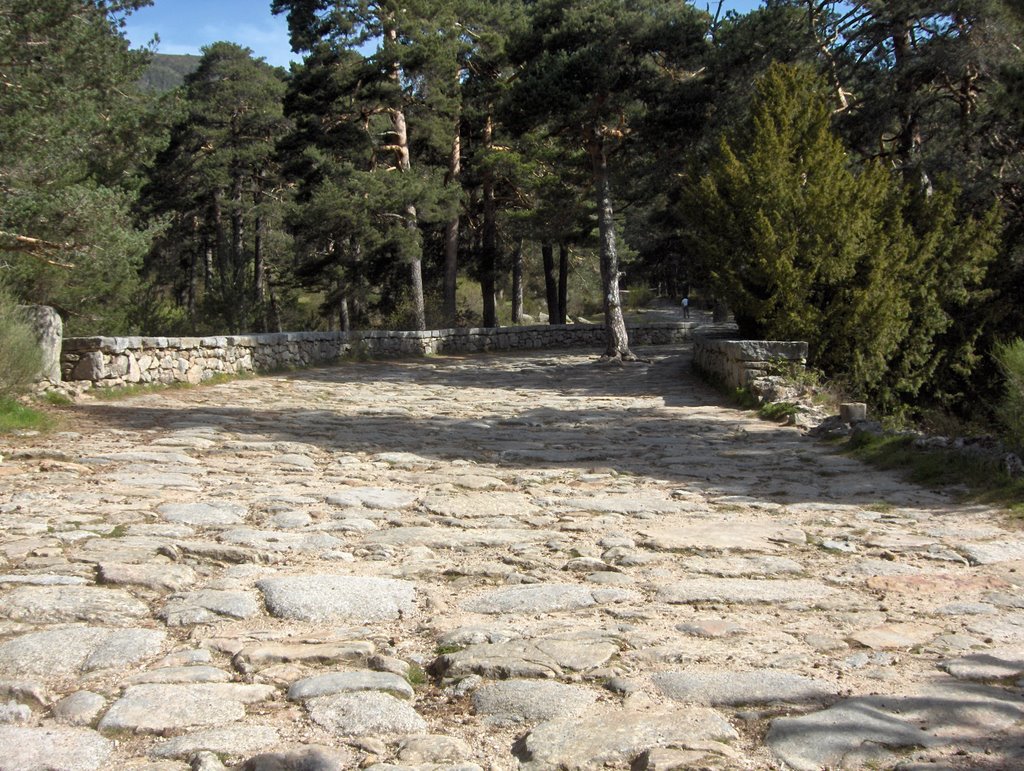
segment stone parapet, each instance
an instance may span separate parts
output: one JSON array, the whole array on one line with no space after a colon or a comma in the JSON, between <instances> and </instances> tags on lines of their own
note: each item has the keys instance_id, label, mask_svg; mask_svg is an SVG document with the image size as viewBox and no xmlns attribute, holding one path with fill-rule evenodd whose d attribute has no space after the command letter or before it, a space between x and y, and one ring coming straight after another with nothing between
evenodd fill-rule
<instances>
[{"instance_id":1,"label":"stone parapet","mask_svg":"<svg viewBox=\"0 0 1024 771\"><path fill-rule=\"evenodd\" d=\"M802 369L806 365L808 346L807 342L789 341L763 341L734 339L719 332L710 334L700 333L694 335L694 367L711 378L721 382L728 388L743 388L756 378L775 373L780 365Z\"/></svg>"},{"instance_id":2,"label":"stone parapet","mask_svg":"<svg viewBox=\"0 0 1024 771\"><path fill-rule=\"evenodd\" d=\"M606 343L604 326L593 324L568 324L411 331L299 332L193 337L100 337L64 339L60 365L64 381L88 381L103 388L131 384L187 382L198 383L218 375L270 371L323 365L348 357L396 357L562 348L570 349L587 348L600 349ZM688 342L698 324L691 322L659 322L627 326L631 344L649 346Z\"/></svg>"}]
</instances>

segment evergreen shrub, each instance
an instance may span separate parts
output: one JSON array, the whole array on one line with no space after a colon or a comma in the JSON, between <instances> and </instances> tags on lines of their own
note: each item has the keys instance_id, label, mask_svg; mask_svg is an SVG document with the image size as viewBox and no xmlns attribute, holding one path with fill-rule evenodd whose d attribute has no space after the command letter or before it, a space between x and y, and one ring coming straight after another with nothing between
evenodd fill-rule
<instances>
[{"instance_id":1,"label":"evergreen shrub","mask_svg":"<svg viewBox=\"0 0 1024 771\"><path fill-rule=\"evenodd\" d=\"M998 344L994 351L994 356L1005 379L1003 398L998 407L997 413L1002 423L1008 432L1010 442L1019 448L1024 446L1024 339L1019 338L1007 343Z\"/></svg>"}]
</instances>

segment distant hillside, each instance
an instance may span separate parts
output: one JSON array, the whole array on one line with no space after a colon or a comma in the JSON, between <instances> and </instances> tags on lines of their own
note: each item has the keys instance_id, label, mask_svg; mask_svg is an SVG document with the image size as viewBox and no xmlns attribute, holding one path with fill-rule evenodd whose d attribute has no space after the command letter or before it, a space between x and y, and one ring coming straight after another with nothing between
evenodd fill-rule
<instances>
[{"instance_id":1,"label":"distant hillside","mask_svg":"<svg viewBox=\"0 0 1024 771\"><path fill-rule=\"evenodd\" d=\"M183 84L185 77L198 68L200 56L191 55L155 54L150 65L139 80L140 88L144 91L156 93L163 93L174 89Z\"/></svg>"}]
</instances>

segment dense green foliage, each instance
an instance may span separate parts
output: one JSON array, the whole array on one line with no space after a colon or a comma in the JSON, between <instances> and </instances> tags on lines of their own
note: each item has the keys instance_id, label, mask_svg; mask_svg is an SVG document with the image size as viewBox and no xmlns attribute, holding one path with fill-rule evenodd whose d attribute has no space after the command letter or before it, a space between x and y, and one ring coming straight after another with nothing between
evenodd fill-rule
<instances>
[{"instance_id":1,"label":"dense green foliage","mask_svg":"<svg viewBox=\"0 0 1024 771\"><path fill-rule=\"evenodd\" d=\"M69 333L204 333L308 327L491 325L543 308L551 321L603 308L612 356L630 356L618 288L691 296L695 304L727 303L750 334L807 338L817 365L885 410L907 413L937 408L967 417L993 417L1011 373L992 364L998 341L1023 337L1024 312L1024 8L1018 0L852 0L771 0L749 14L712 18L703 4L645 0L408 0L265 0L287 20L292 47L304 60L285 73L230 42L213 43L194 62L128 50L120 20L149 0L3 0L0 11L0 272L20 300L57 306Z\"/></svg>"},{"instance_id":2,"label":"dense green foliage","mask_svg":"<svg viewBox=\"0 0 1024 771\"><path fill-rule=\"evenodd\" d=\"M135 82L146 60L142 54L129 51L127 43L117 32L117 18L125 9L145 4L106 2L6 0L0 12L0 176L3 204L0 208L0 252L10 264L4 278L19 296L60 309L69 333L128 331L133 296L139 283L138 269L154 233L130 216L139 181L135 162L157 138L149 130L147 101L124 86Z\"/></svg>"},{"instance_id":3,"label":"dense green foliage","mask_svg":"<svg viewBox=\"0 0 1024 771\"><path fill-rule=\"evenodd\" d=\"M809 340L811 364L843 379L855 396L866 396L892 410L917 397L949 357L972 355L972 351L945 351L935 341L952 327L954 318L978 298L987 266L995 252L995 220L956 217L953 194L921 195L876 163L854 167L831 125L830 112L817 76L807 68L774 64L758 82L749 117L725 137L706 174L694 184L685 202L691 246L710 278L709 288L728 301L744 334L757 338Z\"/></svg>"},{"instance_id":4,"label":"dense green foliage","mask_svg":"<svg viewBox=\"0 0 1024 771\"><path fill-rule=\"evenodd\" d=\"M993 354L1005 379L1004 392L997 413L1017 448L1024 448L1024 340L1018 338L1008 343L997 343Z\"/></svg>"}]
</instances>

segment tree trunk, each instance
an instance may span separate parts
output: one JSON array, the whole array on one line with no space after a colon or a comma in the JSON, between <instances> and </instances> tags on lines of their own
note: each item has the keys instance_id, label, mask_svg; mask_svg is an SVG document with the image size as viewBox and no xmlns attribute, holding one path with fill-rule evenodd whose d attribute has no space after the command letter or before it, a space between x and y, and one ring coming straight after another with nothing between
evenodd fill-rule
<instances>
[{"instance_id":1,"label":"tree trunk","mask_svg":"<svg viewBox=\"0 0 1024 771\"><path fill-rule=\"evenodd\" d=\"M547 311L549 324L559 324L558 292L559 288L556 280L553 247L552 242L543 242L541 248L545 283Z\"/></svg>"},{"instance_id":2,"label":"tree trunk","mask_svg":"<svg viewBox=\"0 0 1024 771\"><path fill-rule=\"evenodd\" d=\"M186 311L190 324L194 325L196 309L197 275L197 254L194 247L189 250L189 262L188 283L186 295Z\"/></svg>"},{"instance_id":3,"label":"tree trunk","mask_svg":"<svg viewBox=\"0 0 1024 771\"><path fill-rule=\"evenodd\" d=\"M524 315L523 260L523 244L522 239L518 239L513 252L512 263L513 293L512 302L512 321L515 325L521 323Z\"/></svg>"},{"instance_id":4,"label":"tree trunk","mask_svg":"<svg viewBox=\"0 0 1024 771\"><path fill-rule=\"evenodd\" d=\"M393 147L396 154L396 167L400 173L407 173L412 169L408 141L408 132L406 119L403 109L395 108L390 111L393 136ZM422 253L409 254L410 282L414 316L414 328L419 331L426 330L425 307L422 276ZM418 231L418 217L415 205L411 203L405 207L406 226L412 231ZM396 61L391 68L390 78L396 82L400 81L400 66ZM396 28L388 28L386 34L390 41L396 41L398 34Z\"/></svg>"},{"instance_id":5,"label":"tree trunk","mask_svg":"<svg viewBox=\"0 0 1024 771\"><path fill-rule=\"evenodd\" d=\"M495 301L497 249L497 228L496 221L497 209L495 197L495 182L493 172L489 167L484 169L482 181L483 209L483 226L480 274L483 299L483 327L498 327ZM490 149L493 141L493 121L490 112L486 120L483 136L483 145L485 151Z\"/></svg>"},{"instance_id":6,"label":"tree trunk","mask_svg":"<svg viewBox=\"0 0 1024 771\"><path fill-rule=\"evenodd\" d=\"M445 266L443 312L446 324L454 327L456 323L457 311L458 244L460 223L458 211L446 224L445 235ZM449 165L449 172L447 183L457 185L461 171L461 152L460 121L456 119Z\"/></svg>"},{"instance_id":7,"label":"tree trunk","mask_svg":"<svg viewBox=\"0 0 1024 771\"><path fill-rule=\"evenodd\" d=\"M224 229L220 188L213 191L211 216L214 234L214 257L218 274L221 297L226 296L227 280L227 267L225 263L225 244L226 238Z\"/></svg>"},{"instance_id":8,"label":"tree trunk","mask_svg":"<svg viewBox=\"0 0 1024 771\"><path fill-rule=\"evenodd\" d=\"M563 242L559 244L558 306L558 312L557 316L559 324L567 324L567 304L568 282L569 254L568 245Z\"/></svg>"},{"instance_id":9,"label":"tree trunk","mask_svg":"<svg viewBox=\"0 0 1024 771\"><path fill-rule=\"evenodd\" d=\"M627 333L622 313L619 289L619 268L616 245L610 184L605 143L597 128L591 127L587 136L588 151L591 158L599 225L600 257L606 337L605 359L634 360L635 356L629 350Z\"/></svg>"},{"instance_id":10,"label":"tree trunk","mask_svg":"<svg viewBox=\"0 0 1024 771\"><path fill-rule=\"evenodd\" d=\"M269 302L269 330L279 333L282 332L282 327L279 304L272 279L272 273L268 266L266 273L266 284L268 292Z\"/></svg>"},{"instance_id":11,"label":"tree trunk","mask_svg":"<svg viewBox=\"0 0 1024 771\"><path fill-rule=\"evenodd\" d=\"M244 233L243 188L243 180L240 173L236 173L233 183L232 190L231 225L231 253L232 289L240 290L245 267L247 262L244 251Z\"/></svg>"},{"instance_id":12,"label":"tree trunk","mask_svg":"<svg viewBox=\"0 0 1024 771\"><path fill-rule=\"evenodd\" d=\"M262 205L264 196L262 174L257 179L253 198L255 211L253 265L253 300L262 315L262 307L265 301L266 293L266 285L264 255L265 223L262 211Z\"/></svg>"}]
</instances>

